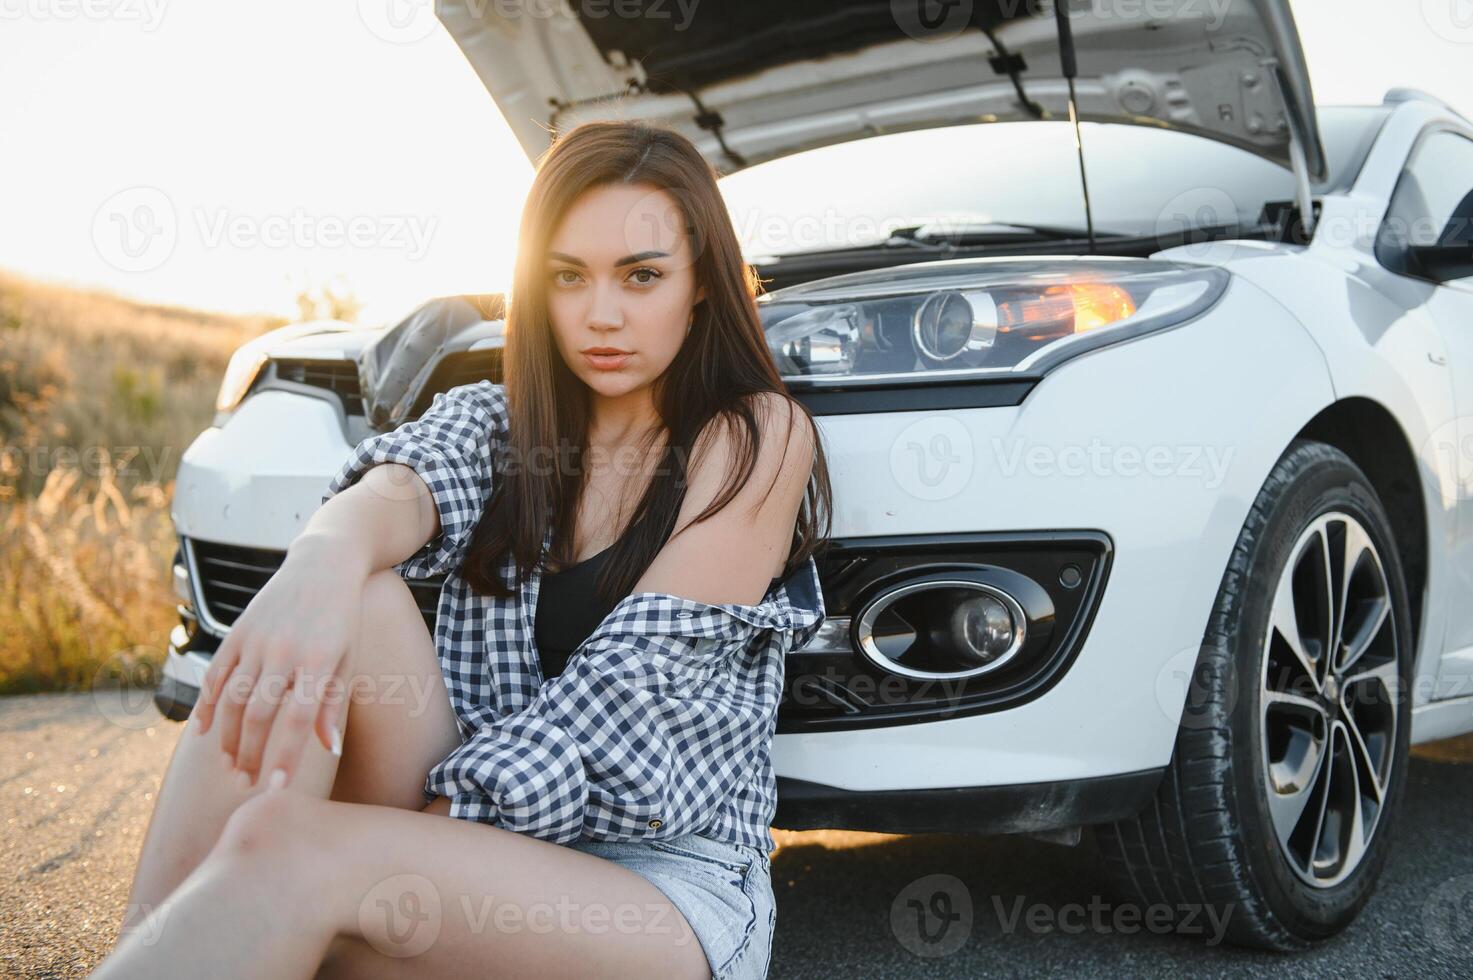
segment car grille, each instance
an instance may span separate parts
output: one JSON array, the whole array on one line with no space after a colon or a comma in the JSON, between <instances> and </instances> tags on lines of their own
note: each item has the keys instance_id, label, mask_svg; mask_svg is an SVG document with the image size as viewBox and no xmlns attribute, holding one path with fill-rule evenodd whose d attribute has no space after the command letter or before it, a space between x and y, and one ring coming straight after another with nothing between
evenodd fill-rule
<instances>
[{"instance_id":1,"label":"car grille","mask_svg":"<svg viewBox=\"0 0 1473 980\"><path fill-rule=\"evenodd\" d=\"M483 380L500 383L503 376L502 350L494 349L462 352L447 355L437 364L425 384L405 421L417 419L429 408L435 394L457 386ZM356 363L349 361L328 361L308 359L278 359L274 361L277 379L318 387L336 394L342 402L346 414L364 416L362 392Z\"/></svg>"},{"instance_id":2,"label":"car grille","mask_svg":"<svg viewBox=\"0 0 1473 980\"><path fill-rule=\"evenodd\" d=\"M193 554L196 589L210 618L224 626L231 626L250 600L279 568L285 556L284 551L225 544L189 539L187 543ZM443 575L430 579L406 579L427 626L433 634L437 613L438 596L444 581Z\"/></svg>"},{"instance_id":3,"label":"car grille","mask_svg":"<svg viewBox=\"0 0 1473 980\"><path fill-rule=\"evenodd\" d=\"M349 361L329 361L305 359L279 359L275 361L278 379L319 387L334 392L342 401L345 411L350 415L363 415L363 406L360 383L356 363Z\"/></svg>"}]
</instances>

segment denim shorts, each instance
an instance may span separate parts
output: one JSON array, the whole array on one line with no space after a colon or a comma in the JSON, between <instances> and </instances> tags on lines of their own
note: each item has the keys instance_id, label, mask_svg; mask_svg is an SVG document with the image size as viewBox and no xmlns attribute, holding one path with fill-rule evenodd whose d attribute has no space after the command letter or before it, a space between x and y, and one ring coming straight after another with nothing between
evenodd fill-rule
<instances>
[{"instance_id":1,"label":"denim shorts","mask_svg":"<svg viewBox=\"0 0 1473 980\"><path fill-rule=\"evenodd\" d=\"M564 845L614 861L647 879L659 889L684 916L706 954L714 980L756 980L767 976L775 925L776 910L769 855L759 847L716 840L693 833L664 840L624 841L578 841Z\"/></svg>"}]
</instances>

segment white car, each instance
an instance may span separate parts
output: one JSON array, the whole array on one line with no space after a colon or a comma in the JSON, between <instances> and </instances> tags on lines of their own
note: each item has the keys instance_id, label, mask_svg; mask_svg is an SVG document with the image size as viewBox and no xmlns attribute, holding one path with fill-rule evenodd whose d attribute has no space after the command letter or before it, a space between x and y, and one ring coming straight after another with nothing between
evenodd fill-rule
<instances>
[{"instance_id":1,"label":"white car","mask_svg":"<svg viewBox=\"0 0 1473 980\"><path fill-rule=\"evenodd\" d=\"M874 5L787 2L702 8L690 23L569 13L510 16L509 5L439 5L439 13L534 160L552 128L607 116L648 118L687 132L716 167L750 259L771 288L759 303L786 384L817 418L836 482L834 541L820 563L828 620L814 642L790 656L774 749L781 828L1029 833L1072 844L1090 827L1125 897L1199 920L1210 905L1235 943L1301 949L1344 928L1364 905L1387 858L1410 745L1473 729L1473 361L1473 123L1425 94L1395 89L1380 106L1316 106L1286 2L1131 5L1038 18L1029 4L976 4L964 29L877 16ZM501 374L501 297L443 297L384 330L301 323L248 345L231 361L214 422L182 456L173 504L180 612L157 701L172 718L186 717L212 652L318 504L327 482L360 439L418 416L436 391ZM413 582L432 621L439 581Z\"/></svg>"}]
</instances>

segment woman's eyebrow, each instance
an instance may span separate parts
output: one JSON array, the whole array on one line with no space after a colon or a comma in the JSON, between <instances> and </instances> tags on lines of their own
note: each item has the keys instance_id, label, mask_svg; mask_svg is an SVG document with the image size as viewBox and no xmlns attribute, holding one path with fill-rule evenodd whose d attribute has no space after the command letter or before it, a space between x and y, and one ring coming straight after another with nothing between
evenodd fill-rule
<instances>
[{"instance_id":1,"label":"woman's eyebrow","mask_svg":"<svg viewBox=\"0 0 1473 980\"><path fill-rule=\"evenodd\" d=\"M616 267L660 257L669 257L671 253L657 250L648 250L622 257L614 263ZM586 268L587 264L580 258L556 251L550 250L547 257L551 260L559 260L571 265Z\"/></svg>"}]
</instances>

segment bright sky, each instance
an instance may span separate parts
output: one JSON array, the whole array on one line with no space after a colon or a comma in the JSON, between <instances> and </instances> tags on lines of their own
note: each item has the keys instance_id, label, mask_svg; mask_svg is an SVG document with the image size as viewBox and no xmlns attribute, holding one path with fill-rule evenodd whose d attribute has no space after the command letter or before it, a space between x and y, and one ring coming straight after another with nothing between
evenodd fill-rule
<instances>
[{"instance_id":1,"label":"bright sky","mask_svg":"<svg viewBox=\"0 0 1473 980\"><path fill-rule=\"evenodd\" d=\"M0 0L0 130L4 143L0 188L0 266L58 282L102 287L143 299L227 310L295 314L295 288L343 275L368 306L365 321L435 295L502 289L509 278L517 221L532 169L482 85L442 27L425 19L426 31L386 31L388 11L422 13L429 0L266 0L231 5L212 0ZM1473 117L1473 0L1294 0L1318 102L1377 102L1396 85L1427 89ZM149 227L175 229L136 253L124 245Z\"/></svg>"}]
</instances>

